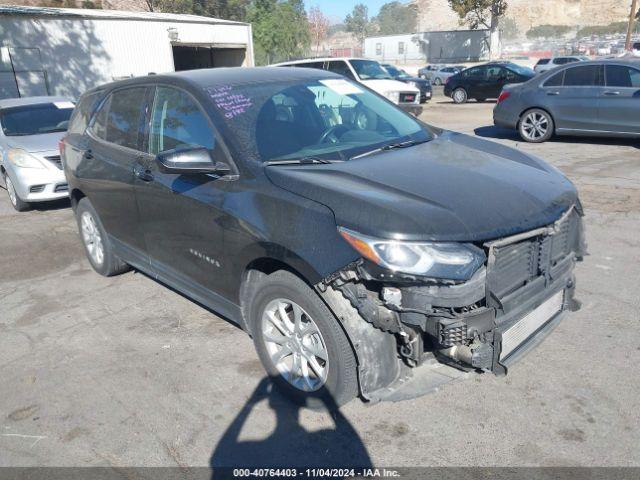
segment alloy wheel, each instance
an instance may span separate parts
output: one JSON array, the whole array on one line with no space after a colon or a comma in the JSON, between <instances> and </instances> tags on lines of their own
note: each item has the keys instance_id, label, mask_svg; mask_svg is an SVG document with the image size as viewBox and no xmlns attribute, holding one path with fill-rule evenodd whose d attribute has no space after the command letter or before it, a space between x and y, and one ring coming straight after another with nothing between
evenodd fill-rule
<instances>
[{"instance_id":1,"label":"alloy wheel","mask_svg":"<svg viewBox=\"0 0 640 480\"><path fill-rule=\"evenodd\" d=\"M91 258L97 265L101 265L104 261L104 247L100 231L92 214L86 211L82 213L81 220L81 225L82 237L88 252Z\"/></svg>"},{"instance_id":2,"label":"alloy wheel","mask_svg":"<svg viewBox=\"0 0 640 480\"><path fill-rule=\"evenodd\" d=\"M549 121L545 114L538 112L532 112L527 114L522 121L521 128L523 135L530 140L538 140L547 134L549 127Z\"/></svg>"},{"instance_id":3,"label":"alloy wheel","mask_svg":"<svg viewBox=\"0 0 640 480\"><path fill-rule=\"evenodd\" d=\"M268 303L262 315L262 335L265 346L273 365L287 382L298 389L307 392L317 391L326 383L329 367L329 357L325 341L315 321L296 303L288 299L278 298Z\"/></svg>"},{"instance_id":4,"label":"alloy wheel","mask_svg":"<svg viewBox=\"0 0 640 480\"><path fill-rule=\"evenodd\" d=\"M17 205L17 195L14 187L8 175L6 175L5 178L5 182L9 198L11 202L14 207Z\"/></svg>"},{"instance_id":5,"label":"alloy wheel","mask_svg":"<svg viewBox=\"0 0 640 480\"><path fill-rule=\"evenodd\" d=\"M455 103L463 103L466 101L467 97L466 92L462 89L458 89L454 91L453 96Z\"/></svg>"}]
</instances>

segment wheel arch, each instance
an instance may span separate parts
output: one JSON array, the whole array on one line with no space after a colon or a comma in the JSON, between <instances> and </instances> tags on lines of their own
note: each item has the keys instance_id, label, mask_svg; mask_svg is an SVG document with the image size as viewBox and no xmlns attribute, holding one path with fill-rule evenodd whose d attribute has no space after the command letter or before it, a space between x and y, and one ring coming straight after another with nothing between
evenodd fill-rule
<instances>
[{"instance_id":1,"label":"wheel arch","mask_svg":"<svg viewBox=\"0 0 640 480\"><path fill-rule=\"evenodd\" d=\"M77 206L81 199L86 197L86 195L78 188L73 188L70 193L69 195L71 203L72 208L75 212Z\"/></svg>"}]
</instances>

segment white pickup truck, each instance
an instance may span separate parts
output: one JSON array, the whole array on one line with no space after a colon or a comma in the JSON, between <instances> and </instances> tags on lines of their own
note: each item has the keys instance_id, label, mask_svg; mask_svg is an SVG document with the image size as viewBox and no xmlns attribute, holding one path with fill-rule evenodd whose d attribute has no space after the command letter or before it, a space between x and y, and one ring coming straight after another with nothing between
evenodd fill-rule
<instances>
[{"instance_id":1,"label":"white pickup truck","mask_svg":"<svg viewBox=\"0 0 640 480\"><path fill-rule=\"evenodd\" d=\"M420 102L420 92L417 88L394 79L377 61L357 58L344 57L342 58L316 58L279 63L272 66L285 67L296 67L321 69L337 73L366 86L390 100L404 110L417 116L423 111Z\"/></svg>"}]
</instances>

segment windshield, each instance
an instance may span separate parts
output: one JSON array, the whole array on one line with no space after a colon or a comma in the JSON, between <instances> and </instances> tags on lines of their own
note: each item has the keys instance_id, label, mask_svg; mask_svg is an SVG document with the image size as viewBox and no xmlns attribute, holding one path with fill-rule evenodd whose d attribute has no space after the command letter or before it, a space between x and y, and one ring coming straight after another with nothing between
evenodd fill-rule
<instances>
[{"instance_id":1,"label":"windshield","mask_svg":"<svg viewBox=\"0 0 640 480\"><path fill-rule=\"evenodd\" d=\"M520 75L527 76L531 76L531 77L535 76L535 72L530 68L521 66L516 64L509 64L508 67L511 70Z\"/></svg>"},{"instance_id":2,"label":"windshield","mask_svg":"<svg viewBox=\"0 0 640 480\"><path fill-rule=\"evenodd\" d=\"M210 87L206 89L228 133L224 136L232 141L241 153L262 162L278 160L320 159L329 160L348 160L372 149L401 142L422 142L432 139L430 132L411 116L358 84L346 79L330 78L317 80L284 81L256 84Z\"/></svg>"},{"instance_id":3,"label":"windshield","mask_svg":"<svg viewBox=\"0 0 640 480\"><path fill-rule=\"evenodd\" d=\"M350 60L351 64L361 80L378 79L391 79L393 78L378 62L369 60Z\"/></svg>"},{"instance_id":4,"label":"windshield","mask_svg":"<svg viewBox=\"0 0 640 480\"><path fill-rule=\"evenodd\" d=\"M5 136L24 136L66 131L70 117L73 111L73 104L70 102L56 102L52 103L28 105L4 109L0 114L0 122Z\"/></svg>"}]
</instances>

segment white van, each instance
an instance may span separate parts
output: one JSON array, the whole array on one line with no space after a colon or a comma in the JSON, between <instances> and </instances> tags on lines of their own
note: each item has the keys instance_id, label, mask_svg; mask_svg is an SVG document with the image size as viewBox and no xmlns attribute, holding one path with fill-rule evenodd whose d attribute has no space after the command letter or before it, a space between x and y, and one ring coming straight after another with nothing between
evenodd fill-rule
<instances>
[{"instance_id":1,"label":"white van","mask_svg":"<svg viewBox=\"0 0 640 480\"><path fill-rule=\"evenodd\" d=\"M285 67L292 67L313 68L327 70L339 74L364 85L388 99L406 111L418 116L422 111L420 103L420 91L416 88L405 83L394 80L388 72L376 61L357 58L315 58L311 59L279 63L272 66Z\"/></svg>"}]
</instances>

